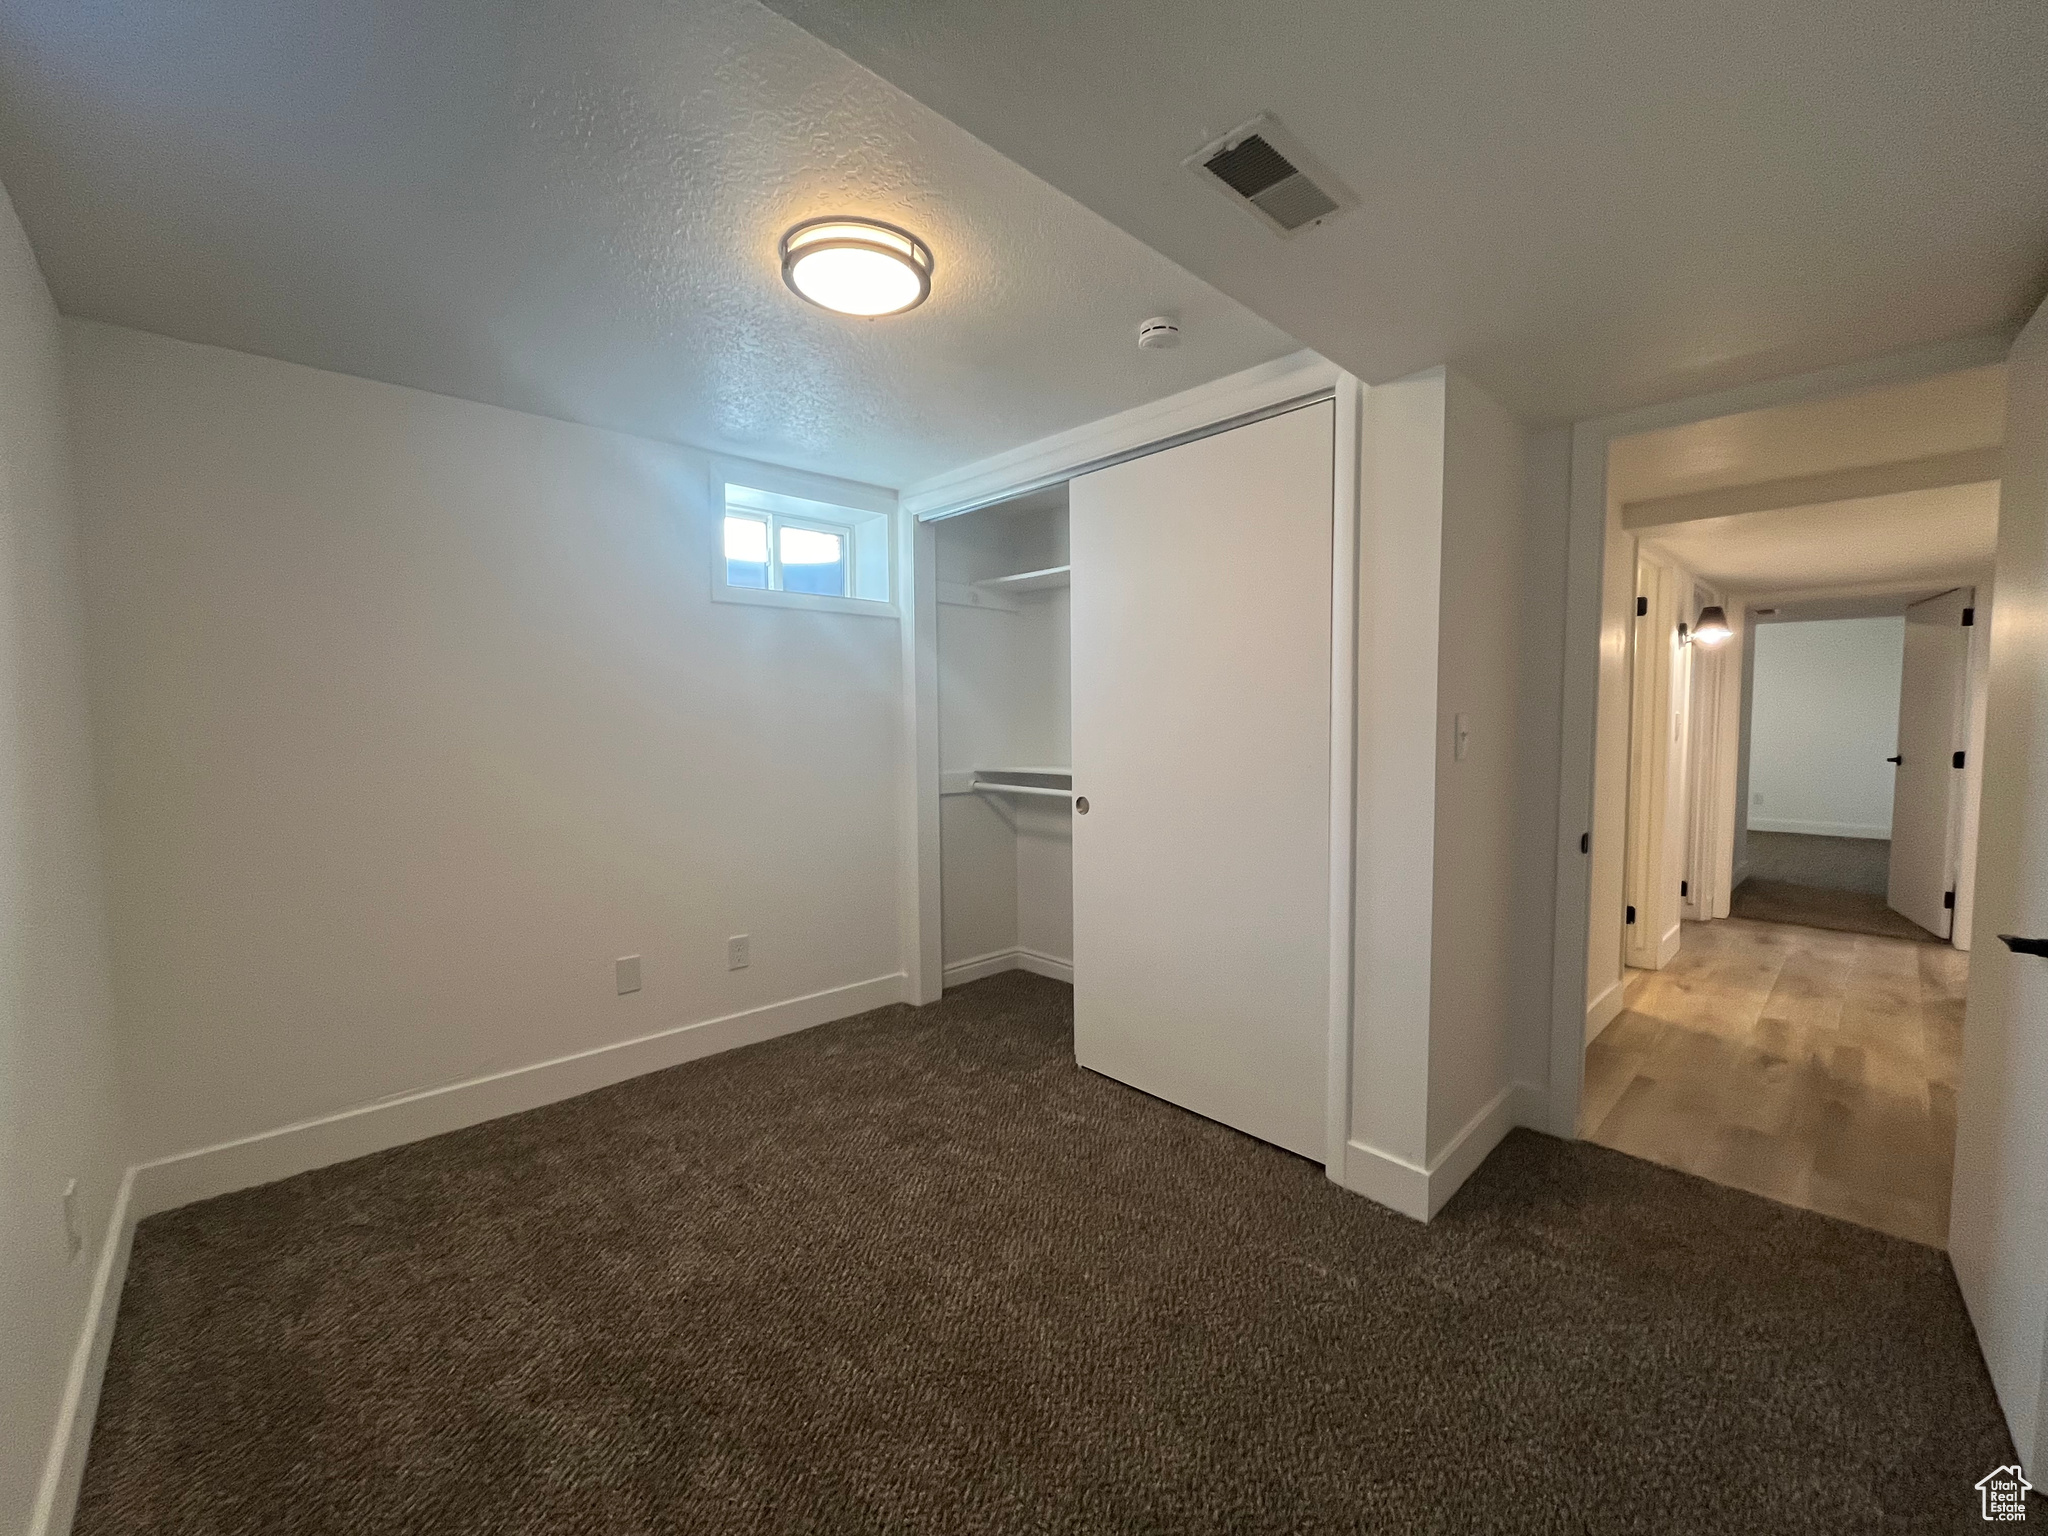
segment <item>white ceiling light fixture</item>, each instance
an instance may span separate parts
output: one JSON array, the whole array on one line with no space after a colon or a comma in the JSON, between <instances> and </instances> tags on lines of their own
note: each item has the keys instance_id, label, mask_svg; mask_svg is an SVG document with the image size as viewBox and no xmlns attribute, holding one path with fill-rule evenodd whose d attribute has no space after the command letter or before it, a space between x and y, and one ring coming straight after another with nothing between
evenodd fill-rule
<instances>
[{"instance_id":1,"label":"white ceiling light fixture","mask_svg":"<svg viewBox=\"0 0 2048 1536\"><path fill-rule=\"evenodd\" d=\"M931 250L921 239L896 226L868 219L835 216L804 221L785 233L780 244L783 276L788 287L804 300L837 313L870 318L902 313L919 306L929 295L935 262Z\"/></svg>"}]
</instances>

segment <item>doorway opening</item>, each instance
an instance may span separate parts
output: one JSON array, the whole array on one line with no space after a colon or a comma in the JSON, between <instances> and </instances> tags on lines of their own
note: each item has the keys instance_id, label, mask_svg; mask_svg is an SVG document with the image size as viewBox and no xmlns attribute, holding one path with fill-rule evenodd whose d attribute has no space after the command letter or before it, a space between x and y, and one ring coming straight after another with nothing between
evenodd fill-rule
<instances>
[{"instance_id":1,"label":"doorway opening","mask_svg":"<svg viewBox=\"0 0 2048 1536\"><path fill-rule=\"evenodd\" d=\"M1607 444L1607 533L1589 889L1585 1042L1578 1131L1590 1140L1715 1180L1940 1247L1946 1240L1971 913L2005 377L1995 363L1852 394L1781 405L1614 438Z\"/></svg>"}]
</instances>

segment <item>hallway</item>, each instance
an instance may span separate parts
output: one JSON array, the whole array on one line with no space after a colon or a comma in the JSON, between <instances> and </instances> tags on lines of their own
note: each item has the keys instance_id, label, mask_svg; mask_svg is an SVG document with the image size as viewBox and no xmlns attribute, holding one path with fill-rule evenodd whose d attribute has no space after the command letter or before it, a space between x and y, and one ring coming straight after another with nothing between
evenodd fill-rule
<instances>
[{"instance_id":1,"label":"hallway","mask_svg":"<svg viewBox=\"0 0 2048 1536\"><path fill-rule=\"evenodd\" d=\"M1954 1099L1969 956L1942 945L1734 919L1686 925L1681 953L1665 970L1630 973L1625 1011L1587 1047L1581 1133L1603 1146L1938 1248L1946 1242L1954 1132Z\"/></svg>"}]
</instances>

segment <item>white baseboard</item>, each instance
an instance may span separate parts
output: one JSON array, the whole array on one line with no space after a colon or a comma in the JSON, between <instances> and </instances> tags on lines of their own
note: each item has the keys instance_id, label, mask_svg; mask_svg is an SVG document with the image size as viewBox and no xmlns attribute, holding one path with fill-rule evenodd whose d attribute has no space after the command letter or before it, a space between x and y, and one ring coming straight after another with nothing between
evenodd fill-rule
<instances>
[{"instance_id":1,"label":"white baseboard","mask_svg":"<svg viewBox=\"0 0 2048 1536\"><path fill-rule=\"evenodd\" d=\"M1425 1223L1436 1215L1510 1130L1518 1125L1541 1126L1547 1108L1545 1091L1534 1083L1514 1082L1503 1087L1425 1167L1355 1140L1348 1142L1343 1183L1347 1189Z\"/></svg>"},{"instance_id":2,"label":"white baseboard","mask_svg":"<svg viewBox=\"0 0 2048 1536\"><path fill-rule=\"evenodd\" d=\"M1073 966L1070 960L1066 960L1021 947L1016 951L1017 967L1041 976L1071 984L1074 978Z\"/></svg>"},{"instance_id":3,"label":"white baseboard","mask_svg":"<svg viewBox=\"0 0 2048 1536\"><path fill-rule=\"evenodd\" d=\"M1071 984L1074 975L1071 962L1018 946L1004 949L949 964L944 969L944 986L954 987L1008 970L1019 969Z\"/></svg>"},{"instance_id":4,"label":"white baseboard","mask_svg":"<svg viewBox=\"0 0 2048 1536\"><path fill-rule=\"evenodd\" d=\"M1747 826L1750 831L1878 840L1888 840L1891 836L1891 828L1860 824L1842 824L1827 822L1767 819L1752 816Z\"/></svg>"},{"instance_id":5,"label":"white baseboard","mask_svg":"<svg viewBox=\"0 0 2048 1536\"><path fill-rule=\"evenodd\" d=\"M27 1536L69 1536L73 1521L130 1254L136 1217L133 1208L134 1168L122 1177L104 1235L79 1339L73 1353L36 1500L27 1526Z\"/></svg>"},{"instance_id":6,"label":"white baseboard","mask_svg":"<svg viewBox=\"0 0 2048 1536\"><path fill-rule=\"evenodd\" d=\"M907 976L900 972L436 1088L421 1090L140 1165L133 1169L135 1219L222 1194L261 1184L538 1107L727 1050L830 1022L904 999Z\"/></svg>"},{"instance_id":7,"label":"white baseboard","mask_svg":"<svg viewBox=\"0 0 2048 1536\"><path fill-rule=\"evenodd\" d=\"M1589 1044L1623 1011L1625 1002L1626 976L1616 979L1596 997L1590 1000L1587 1006L1585 1040Z\"/></svg>"}]
</instances>

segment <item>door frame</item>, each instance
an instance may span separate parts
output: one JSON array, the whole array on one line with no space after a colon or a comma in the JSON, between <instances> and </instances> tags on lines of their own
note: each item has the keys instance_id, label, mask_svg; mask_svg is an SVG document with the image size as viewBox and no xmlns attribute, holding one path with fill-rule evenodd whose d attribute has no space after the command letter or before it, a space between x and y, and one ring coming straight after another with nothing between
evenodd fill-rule
<instances>
[{"instance_id":1,"label":"door frame","mask_svg":"<svg viewBox=\"0 0 2048 1536\"><path fill-rule=\"evenodd\" d=\"M2015 333L2014 329L1932 345L1792 377L1729 388L1579 422L1572 427L1557 832L1555 847L1552 986L1546 1128L1559 1137L1575 1140L1583 1082L1591 862L1579 839L1592 831L1603 569L1606 547L1608 446L1617 438L1767 407L1851 394L2005 360Z\"/></svg>"},{"instance_id":2,"label":"door frame","mask_svg":"<svg viewBox=\"0 0 2048 1536\"><path fill-rule=\"evenodd\" d=\"M936 588L930 523L971 512L1088 472L1326 399L1336 401L1332 521L1328 1042L1325 1168L1340 1182L1349 1139L1354 968L1357 561L1363 383L1313 352L1303 351L931 478L899 493L904 516L898 549L916 622L904 641L904 742L908 799L901 821L902 911L907 1001L929 1003L941 995L938 799Z\"/></svg>"}]
</instances>

